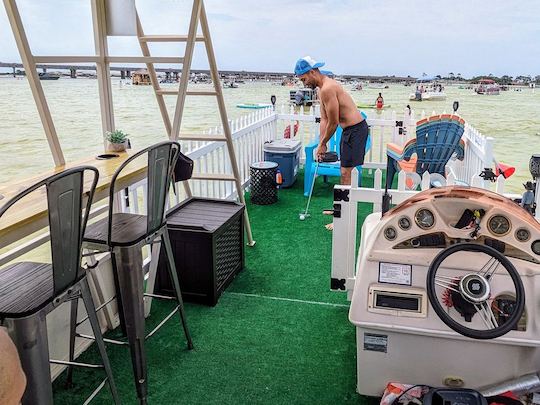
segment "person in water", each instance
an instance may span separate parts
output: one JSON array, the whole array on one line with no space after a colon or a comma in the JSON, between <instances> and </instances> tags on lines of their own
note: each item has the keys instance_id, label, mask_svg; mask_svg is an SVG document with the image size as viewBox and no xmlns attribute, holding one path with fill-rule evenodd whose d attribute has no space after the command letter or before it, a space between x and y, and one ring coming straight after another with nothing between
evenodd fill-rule
<instances>
[{"instance_id":1,"label":"person in water","mask_svg":"<svg viewBox=\"0 0 540 405\"><path fill-rule=\"evenodd\" d=\"M384 106L384 100L382 96L382 93L379 93L379 95L376 100L375 104L377 109L382 109Z\"/></svg>"},{"instance_id":2,"label":"person in water","mask_svg":"<svg viewBox=\"0 0 540 405\"><path fill-rule=\"evenodd\" d=\"M322 73L319 68L324 66L324 62L318 62L309 56L298 59L294 70L295 74L305 86L314 89L318 88L321 110L320 135L319 144L315 154L320 162L327 151L327 144L335 132L338 125L343 128L340 147L341 185L351 185L351 173L353 168L363 164L368 133L368 125L357 108L352 98L339 83Z\"/></svg>"}]
</instances>

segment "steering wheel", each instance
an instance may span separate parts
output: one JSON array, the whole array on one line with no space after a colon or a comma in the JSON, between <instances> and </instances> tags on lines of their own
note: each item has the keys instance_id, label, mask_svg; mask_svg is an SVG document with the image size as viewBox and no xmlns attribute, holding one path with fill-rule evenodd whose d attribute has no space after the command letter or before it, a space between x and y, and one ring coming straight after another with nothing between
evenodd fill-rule
<instances>
[{"instance_id":1,"label":"steering wheel","mask_svg":"<svg viewBox=\"0 0 540 405\"><path fill-rule=\"evenodd\" d=\"M525 307L525 292L520 276L513 264L500 252L486 245L467 243L461 243L450 246L439 253L430 265L427 275L427 293L430 303L441 320L453 330L465 336L476 339L492 339L504 335L517 326ZM463 276L449 276L437 274L440 267L444 260L450 256L460 252L481 252L490 258L479 271L472 271ZM515 293L515 304L511 313L504 313L494 305L488 303L492 301L491 292L491 281L497 276L496 271L500 265L504 268L512 280ZM448 311L449 306L454 306L466 322L471 322L473 317L478 316L486 327L486 330L467 327L453 318ZM492 306L503 315L497 319L492 310ZM437 294L436 287L442 287L441 299ZM446 308L441 303L442 298ZM501 324L501 318L505 318Z\"/></svg>"}]
</instances>

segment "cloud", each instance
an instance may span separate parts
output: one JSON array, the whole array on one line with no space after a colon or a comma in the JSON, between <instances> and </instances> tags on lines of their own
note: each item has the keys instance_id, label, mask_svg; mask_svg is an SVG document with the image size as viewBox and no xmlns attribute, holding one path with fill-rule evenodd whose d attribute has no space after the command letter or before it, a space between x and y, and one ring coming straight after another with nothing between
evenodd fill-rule
<instances>
[{"instance_id":1,"label":"cloud","mask_svg":"<svg viewBox=\"0 0 540 405\"><path fill-rule=\"evenodd\" d=\"M458 0L411 0L407 2L355 0L276 0L269 2L207 0L205 3L219 65L221 69L291 71L296 59L306 54L326 60L329 68L338 73L417 75L422 73L439 74L458 71L467 76L489 72L496 74L537 74L540 63L540 29L536 18L540 13L540 1L524 0L517 4L501 0L482 1ZM65 0L42 1L18 0L34 53L46 54L87 54L94 52L89 2L76 2ZM137 5L146 34L187 33L192 2L187 0L138 0ZM0 6L0 61L20 60L4 10ZM110 38L111 53L126 55L141 54L136 40ZM156 45L151 48L156 54L173 56L183 53L183 48L176 45ZM202 68L207 65L202 45L197 45L193 66Z\"/></svg>"}]
</instances>

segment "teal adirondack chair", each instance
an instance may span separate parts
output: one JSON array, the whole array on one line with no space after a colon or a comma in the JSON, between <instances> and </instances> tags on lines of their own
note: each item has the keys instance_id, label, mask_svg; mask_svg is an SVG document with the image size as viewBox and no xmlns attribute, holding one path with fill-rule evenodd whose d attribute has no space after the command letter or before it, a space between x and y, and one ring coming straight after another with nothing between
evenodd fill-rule
<instances>
[{"instance_id":1,"label":"teal adirondack chair","mask_svg":"<svg viewBox=\"0 0 540 405\"><path fill-rule=\"evenodd\" d=\"M312 143L307 145L305 149L306 160L305 164L304 187L304 195L308 196L309 194L314 174L315 176L316 161L314 157L314 152L318 145L319 141L317 140ZM330 163L320 163L317 171L317 175L322 176L335 176L340 177L340 160L336 162ZM334 134L328 143L328 151L335 151L340 157L340 145L342 132L342 128L338 126ZM366 153L371 149L371 137L369 131L366 146ZM362 165L357 167L359 174L359 184L361 181ZM368 116L363 112L361 113L365 120Z\"/></svg>"},{"instance_id":2,"label":"teal adirondack chair","mask_svg":"<svg viewBox=\"0 0 540 405\"><path fill-rule=\"evenodd\" d=\"M445 166L451 157L456 154L458 159L463 160L465 143L462 139L465 121L457 115L443 114L423 119L417 122L416 137L410 140L402 147L392 143L387 144L387 171L386 184L387 188L391 188L395 173L401 170L408 172L415 172L421 176L425 172L445 175Z\"/></svg>"}]
</instances>

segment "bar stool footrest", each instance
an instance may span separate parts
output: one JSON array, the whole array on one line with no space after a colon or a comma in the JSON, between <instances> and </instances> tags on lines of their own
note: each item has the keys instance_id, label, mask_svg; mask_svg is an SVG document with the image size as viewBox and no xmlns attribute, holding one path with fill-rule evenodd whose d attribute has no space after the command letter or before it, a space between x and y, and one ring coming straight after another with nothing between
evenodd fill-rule
<instances>
[{"instance_id":1,"label":"bar stool footrest","mask_svg":"<svg viewBox=\"0 0 540 405\"><path fill-rule=\"evenodd\" d=\"M163 325L177 313L180 307L179 305L177 306L176 306L174 310L161 321L152 331L145 336L145 340L146 340L155 334Z\"/></svg>"}]
</instances>

